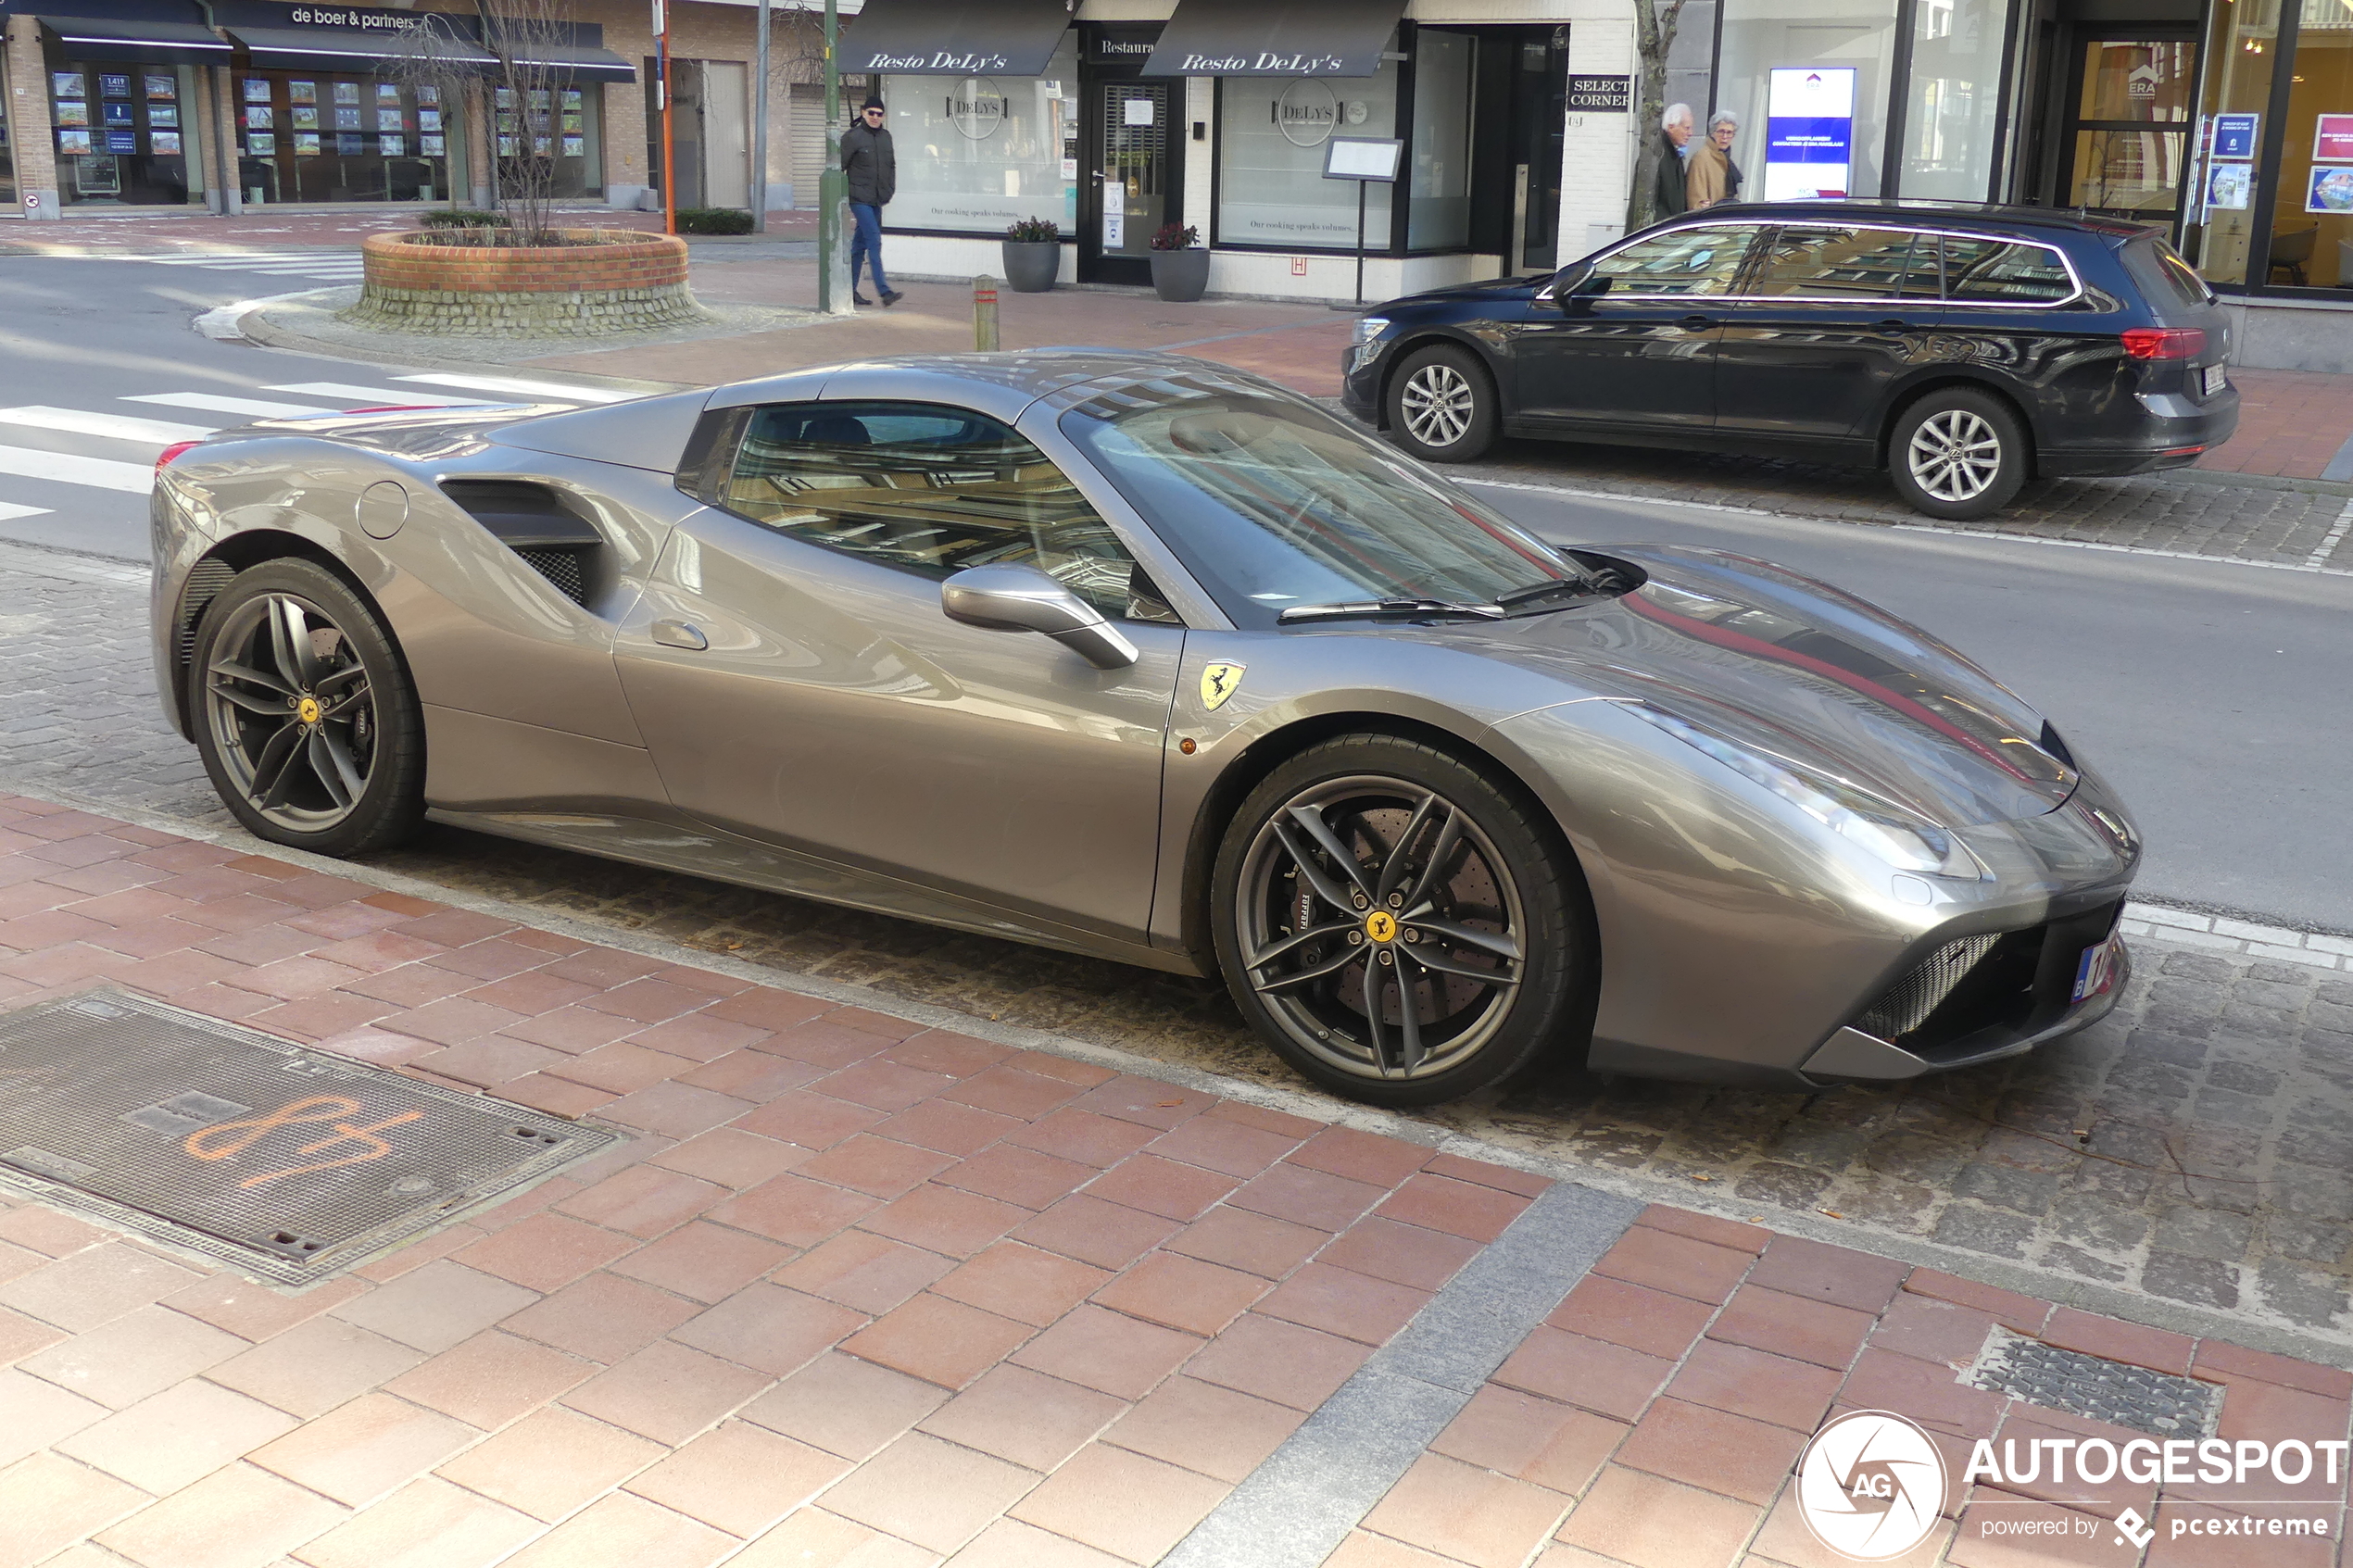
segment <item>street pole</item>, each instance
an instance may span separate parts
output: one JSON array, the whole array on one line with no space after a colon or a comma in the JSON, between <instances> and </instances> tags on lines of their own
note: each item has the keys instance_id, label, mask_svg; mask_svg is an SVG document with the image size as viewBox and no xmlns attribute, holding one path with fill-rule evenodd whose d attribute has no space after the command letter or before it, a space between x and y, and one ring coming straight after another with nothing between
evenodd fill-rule
<instances>
[{"instance_id":1,"label":"street pole","mask_svg":"<svg viewBox=\"0 0 2353 1568\"><path fill-rule=\"evenodd\" d=\"M771 0L759 0L755 59L756 82L752 131L756 151L753 161L752 227L754 232L766 232L767 193L770 169L768 117L769 111Z\"/></svg>"},{"instance_id":2,"label":"street pole","mask_svg":"<svg viewBox=\"0 0 2353 1568\"><path fill-rule=\"evenodd\" d=\"M653 17L657 56L657 101L660 113L662 151L662 194L665 221L664 233L676 234L674 154L668 47L667 0L653 0Z\"/></svg>"},{"instance_id":3,"label":"street pole","mask_svg":"<svg viewBox=\"0 0 2353 1568\"><path fill-rule=\"evenodd\" d=\"M818 309L823 313L849 315L855 312L848 276L847 190L841 150L842 108L837 52L838 19L837 0L825 0L823 31L824 75L826 152L819 187L820 227Z\"/></svg>"}]
</instances>

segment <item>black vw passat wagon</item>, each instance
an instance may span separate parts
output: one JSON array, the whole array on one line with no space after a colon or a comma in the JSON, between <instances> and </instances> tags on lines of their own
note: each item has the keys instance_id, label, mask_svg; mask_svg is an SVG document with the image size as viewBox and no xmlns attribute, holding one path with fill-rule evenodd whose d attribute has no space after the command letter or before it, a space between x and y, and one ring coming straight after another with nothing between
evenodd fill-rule
<instances>
[{"instance_id":1,"label":"black vw passat wagon","mask_svg":"<svg viewBox=\"0 0 2353 1568\"><path fill-rule=\"evenodd\" d=\"M1644 230L1554 274L1442 288L1390 302L1361 320L1345 360L1345 405L1427 460L1476 458L1501 434L1739 452L1887 468L1910 506L1942 519L1975 519L2001 508L2031 475L2119 475L2188 464L2235 430L2239 396L2226 378L2227 324L2205 282L2159 238L2141 227L2032 208L1965 207L1896 201L1819 200L1718 206Z\"/></svg>"}]
</instances>

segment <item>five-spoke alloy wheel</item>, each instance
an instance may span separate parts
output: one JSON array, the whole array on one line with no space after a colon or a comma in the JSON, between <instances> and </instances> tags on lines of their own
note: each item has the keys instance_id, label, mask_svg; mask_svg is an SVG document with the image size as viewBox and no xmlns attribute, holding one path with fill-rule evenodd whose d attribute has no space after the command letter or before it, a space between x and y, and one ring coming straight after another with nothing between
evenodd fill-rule
<instances>
[{"instance_id":1,"label":"five-spoke alloy wheel","mask_svg":"<svg viewBox=\"0 0 2353 1568\"><path fill-rule=\"evenodd\" d=\"M1573 857L1534 814L1478 771L1442 751L1399 738L1365 734L1322 743L1278 767L1243 804L1221 848L1214 879L1215 938L1229 988L1245 1013L1294 1066L1335 1091L1392 1106L1436 1103L1517 1074L1549 1047L1568 1043L1589 1015L1593 962L1590 907Z\"/></svg>"},{"instance_id":2,"label":"five-spoke alloy wheel","mask_svg":"<svg viewBox=\"0 0 2353 1568\"><path fill-rule=\"evenodd\" d=\"M1466 461L1479 457L1492 445L1496 433L1495 396L1487 370L1467 349L1442 344L1416 352L1398 366L1390 382L1388 417L1390 433L1407 451L1428 461Z\"/></svg>"},{"instance_id":3,"label":"five-spoke alloy wheel","mask_svg":"<svg viewBox=\"0 0 2353 1568\"><path fill-rule=\"evenodd\" d=\"M1908 504L1928 515L1956 521L1984 517L2008 503L2028 475L2027 441L2015 412L1998 398L1973 389L1955 387L1931 392L1904 412L1890 433L1888 458L1893 479Z\"/></svg>"},{"instance_id":4,"label":"five-spoke alloy wheel","mask_svg":"<svg viewBox=\"0 0 2353 1568\"><path fill-rule=\"evenodd\" d=\"M411 831L422 810L422 723L406 672L373 612L333 575L308 561L272 561L239 575L208 608L200 622L190 671L192 721L205 765L224 802L258 837L326 854L346 855L388 847Z\"/></svg>"}]
</instances>

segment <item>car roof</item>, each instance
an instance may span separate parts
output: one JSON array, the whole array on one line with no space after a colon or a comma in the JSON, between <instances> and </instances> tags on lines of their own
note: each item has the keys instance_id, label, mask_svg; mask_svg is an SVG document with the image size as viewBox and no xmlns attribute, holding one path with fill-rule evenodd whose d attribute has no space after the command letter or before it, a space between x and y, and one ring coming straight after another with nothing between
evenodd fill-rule
<instances>
[{"instance_id":1,"label":"car roof","mask_svg":"<svg viewBox=\"0 0 2353 1568\"><path fill-rule=\"evenodd\" d=\"M838 363L722 386L711 395L708 406L713 408L774 402L857 399L948 402L1012 421L1038 398L1083 388L1087 397L1152 383L1180 382L1205 387L1209 382L1260 390L1284 390L1247 372L1189 357L1161 352L1084 346L1062 346L994 353L910 355Z\"/></svg>"},{"instance_id":2,"label":"car roof","mask_svg":"<svg viewBox=\"0 0 2353 1568\"><path fill-rule=\"evenodd\" d=\"M1755 220L1794 220L1876 221L1999 232L2025 230L2072 232L2098 235L2112 242L2161 231L2153 227L2063 209L1982 203L1942 202L1913 199L1843 197L1759 202L1724 202L1678 220L1739 218Z\"/></svg>"}]
</instances>

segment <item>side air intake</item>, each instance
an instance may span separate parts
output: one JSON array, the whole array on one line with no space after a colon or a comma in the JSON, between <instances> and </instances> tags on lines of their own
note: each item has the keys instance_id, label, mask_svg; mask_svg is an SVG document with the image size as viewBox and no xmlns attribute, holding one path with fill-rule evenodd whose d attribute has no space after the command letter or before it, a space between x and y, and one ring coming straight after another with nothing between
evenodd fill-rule
<instances>
[{"instance_id":1,"label":"side air intake","mask_svg":"<svg viewBox=\"0 0 2353 1568\"><path fill-rule=\"evenodd\" d=\"M1855 1027L1881 1039L1892 1041L1919 1028L2000 939L1998 933L1956 939L1937 948L1929 958L1883 993L1868 1011L1856 1020Z\"/></svg>"},{"instance_id":2,"label":"side air intake","mask_svg":"<svg viewBox=\"0 0 2353 1568\"><path fill-rule=\"evenodd\" d=\"M596 568L606 541L592 523L574 510L565 497L549 487L523 481L453 478L441 482L440 490L568 598L584 606L595 582Z\"/></svg>"}]
</instances>

